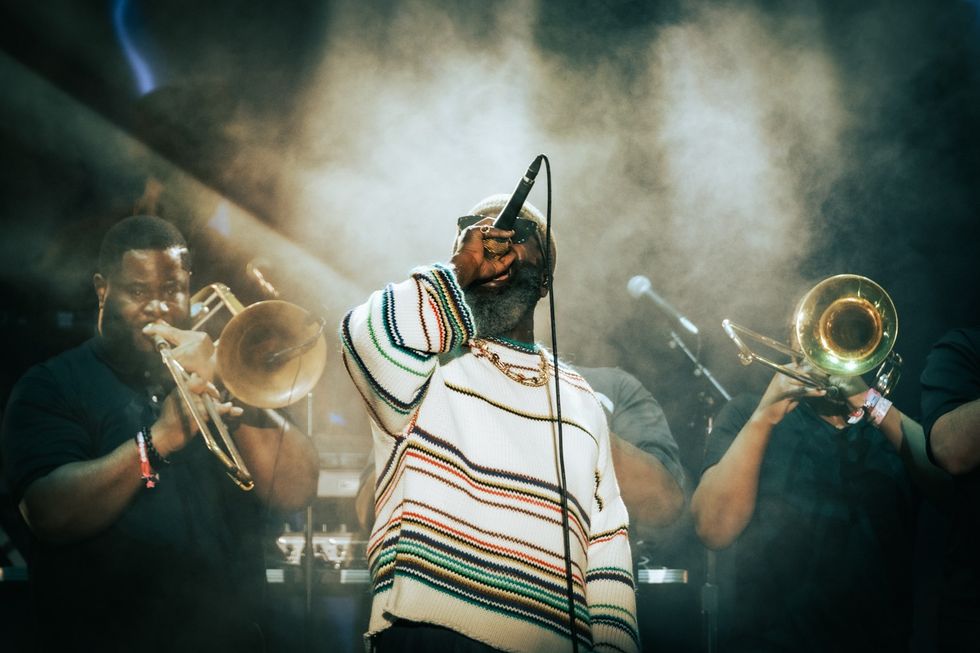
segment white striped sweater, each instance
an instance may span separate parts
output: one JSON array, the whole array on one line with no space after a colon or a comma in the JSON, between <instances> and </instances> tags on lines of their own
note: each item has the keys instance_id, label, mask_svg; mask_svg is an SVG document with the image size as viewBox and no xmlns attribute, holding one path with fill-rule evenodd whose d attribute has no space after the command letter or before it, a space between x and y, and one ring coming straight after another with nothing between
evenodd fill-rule
<instances>
[{"instance_id":1,"label":"white striped sweater","mask_svg":"<svg viewBox=\"0 0 980 653\"><path fill-rule=\"evenodd\" d=\"M467 345L474 336L473 320L451 269L438 265L417 269L410 280L385 287L347 315L340 326L345 364L372 417L376 479L376 518L368 546L374 597L368 637L398 618L444 626L500 650L532 653L571 651L557 459L553 360L545 352L498 340L483 341L504 362L535 372L544 356L549 369L549 384L534 388L511 379L486 358L471 353ZM576 625L580 650L638 651L633 574L627 535L627 517L613 470L607 425L601 408L583 377L559 363Z\"/></svg>"}]
</instances>

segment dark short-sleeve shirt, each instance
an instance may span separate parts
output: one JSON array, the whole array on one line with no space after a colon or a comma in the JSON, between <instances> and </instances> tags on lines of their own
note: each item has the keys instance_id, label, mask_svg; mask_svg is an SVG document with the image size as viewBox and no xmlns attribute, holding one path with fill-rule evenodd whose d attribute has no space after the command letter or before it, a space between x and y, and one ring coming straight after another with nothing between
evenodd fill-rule
<instances>
[{"instance_id":1,"label":"dark short-sleeve shirt","mask_svg":"<svg viewBox=\"0 0 980 653\"><path fill-rule=\"evenodd\" d=\"M607 415L611 432L657 458L664 466L681 487L685 477L680 461L678 446L671 432L663 411L657 401L638 379L620 368L580 368L576 370L584 377L597 395Z\"/></svg>"},{"instance_id":2,"label":"dark short-sleeve shirt","mask_svg":"<svg viewBox=\"0 0 980 653\"><path fill-rule=\"evenodd\" d=\"M953 508L949 533L944 554L943 579L941 590L939 637L944 651L970 650L980 645L980 542L980 468L954 478ZM944 335L931 350L921 377L923 426L928 439L937 420L943 415L980 397L980 329L955 329Z\"/></svg>"},{"instance_id":3,"label":"dark short-sleeve shirt","mask_svg":"<svg viewBox=\"0 0 980 653\"><path fill-rule=\"evenodd\" d=\"M50 649L69 643L73 650L204 650L227 650L240 633L255 630L254 600L261 595L265 574L261 546L261 510L255 497L238 489L198 438L172 457L172 465L162 468L157 488L141 489L117 521L95 536L67 544L33 541L29 567L42 636ZM163 389L153 389L108 364L96 339L30 369L13 389L4 417L2 432L4 471L16 500L39 478L68 463L97 459L134 440L136 432L156 420Z\"/></svg>"},{"instance_id":4,"label":"dark short-sleeve shirt","mask_svg":"<svg viewBox=\"0 0 980 653\"><path fill-rule=\"evenodd\" d=\"M608 367L594 368L578 367L577 371L583 376L592 388L604 409L611 432L659 460L681 488L685 487L686 480L683 466L680 461L678 445L672 434L664 413L658 402L636 377L621 369ZM665 558L676 558L675 552L664 550L672 536L677 537L672 527L655 528L633 520L630 525L630 536L634 562L641 567L654 563L663 563Z\"/></svg>"},{"instance_id":5,"label":"dark short-sleeve shirt","mask_svg":"<svg viewBox=\"0 0 980 653\"><path fill-rule=\"evenodd\" d=\"M980 397L980 329L955 329L944 335L933 347L928 356L926 365L921 376L923 428L929 438L933 426L938 418L955 409Z\"/></svg>"},{"instance_id":6,"label":"dark short-sleeve shirt","mask_svg":"<svg viewBox=\"0 0 980 653\"><path fill-rule=\"evenodd\" d=\"M756 508L748 525L733 546L736 598L728 619L732 638L726 651L906 651L911 629L912 554L915 526L915 497L899 456L885 436L867 423L839 430L820 418L804 401L774 428L762 463ZM721 459L758 404L759 396L738 396L720 411L708 440L704 469L713 466Z\"/></svg>"}]
</instances>

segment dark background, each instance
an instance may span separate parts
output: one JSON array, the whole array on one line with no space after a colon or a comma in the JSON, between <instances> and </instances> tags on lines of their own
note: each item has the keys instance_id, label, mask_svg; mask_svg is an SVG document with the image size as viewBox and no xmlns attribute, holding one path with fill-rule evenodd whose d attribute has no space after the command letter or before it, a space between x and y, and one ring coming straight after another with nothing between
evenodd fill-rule
<instances>
[{"instance_id":1,"label":"dark background","mask_svg":"<svg viewBox=\"0 0 980 653\"><path fill-rule=\"evenodd\" d=\"M455 217L488 193L509 191L537 152L550 156L558 259L556 294L559 354L584 365L619 365L638 376L662 402L691 472L697 472L704 418L717 408L716 394L668 342L671 323L650 304L629 298L625 282L638 273L701 327L701 341L688 343L731 393L762 390L769 372L740 366L719 325L724 317L781 339L795 301L819 279L843 271L870 276L889 292L898 308L904 373L894 399L907 414L918 415L918 377L930 345L949 327L980 322L977 285L980 130L980 8L975 1L823 2L729 1L430 2L88 1L53 0L0 6L0 215L3 227L0 249L0 334L5 344L0 379L0 404L25 368L89 337L96 312L90 279L101 234L118 218L137 212L156 212L182 227L196 253L195 287L222 280L248 304L262 295L243 271L256 261L284 296L337 323L345 310L383 282L403 278L414 265L447 257ZM369 445L366 419L340 368L337 344L331 339L329 369L315 394L314 429L324 469L359 470ZM542 172L530 200L545 210L547 177ZM6 530L16 541L18 526L8 508Z\"/></svg>"}]
</instances>

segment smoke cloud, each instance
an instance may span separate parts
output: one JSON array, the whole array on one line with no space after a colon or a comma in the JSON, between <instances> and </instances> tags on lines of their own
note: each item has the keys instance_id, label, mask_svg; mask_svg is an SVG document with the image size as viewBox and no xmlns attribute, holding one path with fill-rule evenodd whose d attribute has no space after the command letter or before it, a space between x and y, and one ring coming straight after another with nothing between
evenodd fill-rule
<instances>
[{"instance_id":1,"label":"smoke cloud","mask_svg":"<svg viewBox=\"0 0 980 653\"><path fill-rule=\"evenodd\" d=\"M555 232L562 245L557 274L558 326L569 356L596 363L616 363L617 353L599 343L638 310L625 293L625 281L635 273L649 276L658 290L712 333L723 317L746 318L757 328L783 323L804 284L797 262L807 257L811 231L841 169L841 137L852 117L844 105L837 67L823 38L821 18L816 14L771 15L749 6L692 4L674 24L650 27L645 46L637 48L635 38L585 66L570 66L562 55L536 45L533 4L501 3L479 28L427 2L404 2L382 15L357 3L335 3L321 65L305 98L306 116L296 160L294 217L311 248L370 287L405 276L411 266L448 257L456 217L485 195L511 190L536 152L548 153L553 166ZM543 173L529 199L543 210L547 202Z\"/></svg>"}]
</instances>

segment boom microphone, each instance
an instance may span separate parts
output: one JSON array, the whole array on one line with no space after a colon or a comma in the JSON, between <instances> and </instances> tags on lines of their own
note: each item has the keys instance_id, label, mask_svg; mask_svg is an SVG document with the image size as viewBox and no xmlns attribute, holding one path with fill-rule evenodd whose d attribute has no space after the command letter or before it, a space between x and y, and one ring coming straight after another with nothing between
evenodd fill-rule
<instances>
[{"instance_id":1,"label":"boom microphone","mask_svg":"<svg viewBox=\"0 0 980 653\"><path fill-rule=\"evenodd\" d=\"M698 328L688 319L652 289L652 285L650 281L646 276L638 275L631 278L627 285L627 289L630 295L634 298L645 296L652 300L659 308L682 325L686 330L695 335L699 334Z\"/></svg>"},{"instance_id":2,"label":"boom microphone","mask_svg":"<svg viewBox=\"0 0 980 653\"><path fill-rule=\"evenodd\" d=\"M533 185L544 155L538 155L532 162L518 184L506 206L500 212L493 223L493 227L504 230L513 230L519 213Z\"/></svg>"}]
</instances>

